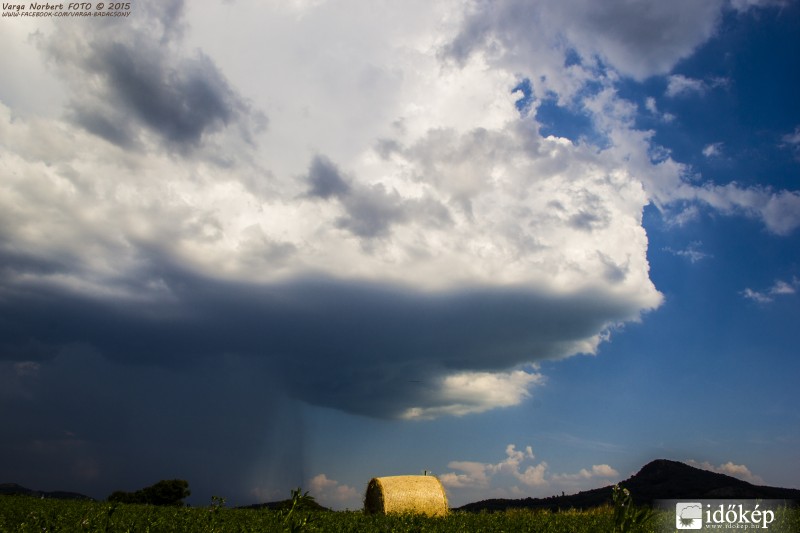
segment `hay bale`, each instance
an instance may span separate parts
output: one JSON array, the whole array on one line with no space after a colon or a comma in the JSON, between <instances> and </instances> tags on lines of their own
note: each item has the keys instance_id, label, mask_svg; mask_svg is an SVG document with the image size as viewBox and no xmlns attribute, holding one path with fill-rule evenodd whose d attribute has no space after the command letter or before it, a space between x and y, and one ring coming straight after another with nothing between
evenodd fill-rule
<instances>
[{"instance_id":1,"label":"hay bale","mask_svg":"<svg viewBox=\"0 0 800 533\"><path fill-rule=\"evenodd\" d=\"M394 476L374 478L370 481L367 487L364 504L365 513L372 514L405 513L425 514L431 516L445 516L448 512L448 504L445 490L438 478L431 476L413 475L415 476Z\"/></svg>"}]
</instances>

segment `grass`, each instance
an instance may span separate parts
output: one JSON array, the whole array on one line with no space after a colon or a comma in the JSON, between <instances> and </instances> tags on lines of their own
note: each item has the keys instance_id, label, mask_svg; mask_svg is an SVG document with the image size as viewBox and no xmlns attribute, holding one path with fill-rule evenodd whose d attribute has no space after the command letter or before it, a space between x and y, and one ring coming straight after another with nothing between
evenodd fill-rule
<instances>
[{"instance_id":1,"label":"grass","mask_svg":"<svg viewBox=\"0 0 800 533\"><path fill-rule=\"evenodd\" d=\"M361 512L286 511L225 508L217 503L207 507L159 507L150 505L40 499L24 496L1 496L0 501L0 533L29 532L45 533L56 532L87 532L214 533L231 532L238 533L300 531L307 532L484 532L609 533L615 530L615 509L611 506L582 511L570 510L562 512L519 510L491 513L453 512L443 518L414 515L367 515ZM626 531L634 533L656 533L674 531L674 512L655 511L651 520L643 524L628 524ZM786 509L777 511L775 521L768 530L775 532L800 532L800 509Z\"/></svg>"}]
</instances>

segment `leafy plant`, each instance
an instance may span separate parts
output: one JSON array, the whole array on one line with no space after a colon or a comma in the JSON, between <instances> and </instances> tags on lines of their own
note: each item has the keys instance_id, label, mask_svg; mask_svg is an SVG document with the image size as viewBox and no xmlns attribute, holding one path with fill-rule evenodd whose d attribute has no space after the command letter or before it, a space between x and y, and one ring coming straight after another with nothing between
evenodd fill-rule
<instances>
[{"instance_id":1,"label":"leafy plant","mask_svg":"<svg viewBox=\"0 0 800 533\"><path fill-rule=\"evenodd\" d=\"M654 513L652 509L644 507L636 507L633 503L632 497L630 491L615 484L613 488L612 497L614 508L613 513L614 533L628 533L635 529L639 529L649 524L654 519Z\"/></svg>"},{"instance_id":2,"label":"leafy plant","mask_svg":"<svg viewBox=\"0 0 800 533\"><path fill-rule=\"evenodd\" d=\"M283 517L283 523L285 530L292 533L304 531L312 521L311 517L308 513L301 517L296 513L305 508L311 507L315 502L314 498L307 491L303 494L299 488L291 490L291 504L289 508L280 512Z\"/></svg>"}]
</instances>

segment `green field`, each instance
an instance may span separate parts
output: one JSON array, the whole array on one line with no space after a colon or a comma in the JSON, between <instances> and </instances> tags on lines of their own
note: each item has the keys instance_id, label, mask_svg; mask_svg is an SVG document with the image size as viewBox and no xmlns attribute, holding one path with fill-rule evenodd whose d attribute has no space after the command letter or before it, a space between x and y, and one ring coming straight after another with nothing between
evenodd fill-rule
<instances>
[{"instance_id":1,"label":"green field","mask_svg":"<svg viewBox=\"0 0 800 533\"><path fill-rule=\"evenodd\" d=\"M298 531L323 532L496 532L611 533L619 530L615 525L614 508L607 507L584 511L565 511L559 512L516 510L494 513L452 512L447 518L429 518L418 516L386 516L366 515L360 512L339 512L311 511L290 513L270 510L236 509L220 507L163 507L146 505L67 500L41 499L25 496L1 496L0 501L0 532L160 532L204 533L219 532L267 532ZM623 531L657 533L674 530L674 514L661 511L655 514L652 521L644 526L634 526ZM768 531L781 532L800 532L800 510L780 510Z\"/></svg>"}]
</instances>

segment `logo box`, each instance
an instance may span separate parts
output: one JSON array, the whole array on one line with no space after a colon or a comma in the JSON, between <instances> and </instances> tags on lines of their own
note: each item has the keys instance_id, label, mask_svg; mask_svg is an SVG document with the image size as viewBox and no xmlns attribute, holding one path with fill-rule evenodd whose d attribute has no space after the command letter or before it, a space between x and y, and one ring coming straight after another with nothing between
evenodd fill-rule
<instances>
[{"instance_id":1,"label":"logo box","mask_svg":"<svg viewBox=\"0 0 800 533\"><path fill-rule=\"evenodd\" d=\"M676 529L683 530L681 529L694 530L702 529L703 525L703 504L700 502L679 502L675 504Z\"/></svg>"},{"instance_id":2,"label":"logo box","mask_svg":"<svg viewBox=\"0 0 800 533\"><path fill-rule=\"evenodd\" d=\"M656 500L655 504L658 508L674 513L674 527L670 526L665 531L699 530L703 531L725 529L763 530L783 533L783 528L776 522L776 516L785 507L795 507L797 502L790 500L723 499L709 499L707 500Z\"/></svg>"}]
</instances>

